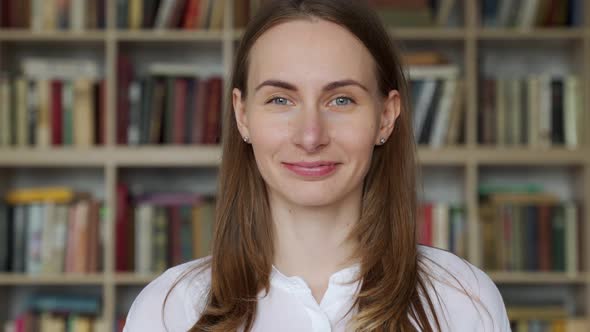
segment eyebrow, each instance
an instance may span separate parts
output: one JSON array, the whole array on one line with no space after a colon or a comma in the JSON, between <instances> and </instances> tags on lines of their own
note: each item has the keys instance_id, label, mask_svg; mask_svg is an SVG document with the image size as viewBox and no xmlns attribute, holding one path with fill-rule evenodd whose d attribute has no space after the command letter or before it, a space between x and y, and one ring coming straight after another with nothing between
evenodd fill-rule
<instances>
[{"instance_id":1,"label":"eyebrow","mask_svg":"<svg viewBox=\"0 0 590 332\"><path fill-rule=\"evenodd\" d=\"M368 89L363 85L357 81L350 79L344 79L346 80L341 80L328 83L322 89L323 93L324 92L330 91L341 87L348 86L352 85L357 86L368 92ZM281 80L271 79L272 80L267 80L258 85L255 90L256 92L260 89L265 86L272 86L288 90L294 91L298 91L297 87L290 83Z\"/></svg>"}]
</instances>

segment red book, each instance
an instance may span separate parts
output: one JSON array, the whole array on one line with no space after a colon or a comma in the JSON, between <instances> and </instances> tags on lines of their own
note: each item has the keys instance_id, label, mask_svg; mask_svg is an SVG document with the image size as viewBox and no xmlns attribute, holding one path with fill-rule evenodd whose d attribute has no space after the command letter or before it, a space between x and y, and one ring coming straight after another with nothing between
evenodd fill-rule
<instances>
[{"instance_id":1,"label":"red book","mask_svg":"<svg viewBox=\"0 0 590 332\"><path fill-rule=\"evenodd\" d=\"M179 78L175 80L174 94L175 93L174 105L173 134L173 144L183 144L185 135L186 106L187 92L187 80L183 78Z\"/></svg>"},{"instance_id":2,"label":"red book","mask_svg":"<svg viewBox=\"0 0 590 332\"><path fill-rule=\"evenodd\" d=\"M433 206L431 203L427 203L422 206L421 210L422 216L421 220L422 222L420 235L420 239L419 243L424 245L431 246L433 245L432 222L432 214Z\"/></svg>"},{"instance_id":3,"label":"red book","mask_svg":"<svg viewBox=\"0 0 590 332\"><path fill-rule=\"evenodd\" d=\"M552 250L551 245L551 207L547 205L540 205L538 211L539 215L538 216L538 257L539 271L551 271L551 254Z\"/></svg>"},{"instance_id":4,"label":"red book","mask_svg":"<svg viewBox=\"0 0 590 332\"><path fill-rule=\"evenodd\" d=\"M221 77L211 77L208 82L209 88L208 101L208 105L206 113L206 131L205 139L204 143L209 144L215 144L219 142L220 130L221 101L222 85L222 81Z\"/></svg>"},{"instance_id":5,"label":"red book","mask_svg":"<svg viewBox=\"0 0 590 332\"><path fill-rule=\"evenodd\" d=\"M185 17L184 15L182 27L185 29L194 29L196 28L197 20L199 16L200 1L198 0L188 0L185 11Z\"/></svg>"},{"instance_id":6,"label":"red book","mask_svg":"<svg viewBox=\"0 0 590 332\"><path fill-rule=\"evenodd\" d=\"M97 132L98 138L98 145L106 145L106 124L107 120L106 109L106 83L104 79L99 82L98 89L98 95L96 99L97 101L98 123L98 128Z\"/></svg>"},{"instance_id":7,"label":"red book","mask_svg":"<svg viewBox=\"0 0 590 332\"><path fill-rule=\"evenodd\" d=\"M51 140L53 146L59 146L63 144L62 140L63 134L63 116L62 93L62 82L57 80L53 80L50 84L50 88L51 120Z\"/></svg>"},{"instance_id":8,"label":"red book","mask_svg":"<svg viewBox=\"0 0 590 332\"><path fill-rule=\"evenodd\" d=\"M115 267L117 272L121 272L130 271L131 268L129 260L129 255L127 249L127 242L130 241L129 226L130 221L128 217L128 188L125 184L119 183L117 186L116 218L115 251L116 252Z\"/></svg>"},{"instance_id":9,"label":"red book","mask_svg":"<svg viewBox=\"0 0 590 332\"><path fill-rule=\"evenodd\" d=\"M10 1L0 1L0 6L2 6L1 11L1 16L0 18L1 22L0 26L3 27L9 27L11 26L10 22L11 14L11 6L12 2Z\"/></svg>"},{"instance_id":10,"label":"red book","mask_svg":"<svg viewBox=\"0 0 590 332\"><path fill-rule=\"evenodd\" d=\"M129 94L129 88L133 75L131 63L127 57L123 55L118 56L117 69L118 76L117 85L117 126L116 130L117 136L117 144L124 145L128 144L128 139L127 135L129 123L130 102L128 94Z\"/></svg>"},{"instance_id":11,"label":"red book","mask_svg":"<svg viewBox=\"0 0 590 332\"><path fill-rule=\"evenodd\" d=\"M170 234L169 249L170 256L169 260L173 266L177 265L182 263L181 238L180 239L181 227L181 219L180 210L181 206L177 205L169 207L170 219Z\"/></svg>"}]
</instances>

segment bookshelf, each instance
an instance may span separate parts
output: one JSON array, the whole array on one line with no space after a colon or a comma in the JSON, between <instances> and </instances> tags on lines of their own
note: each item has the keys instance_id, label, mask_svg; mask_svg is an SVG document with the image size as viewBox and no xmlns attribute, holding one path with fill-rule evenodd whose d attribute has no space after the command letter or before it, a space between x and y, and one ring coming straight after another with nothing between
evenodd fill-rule
<instances>
[{"instance_id":1,"label":"bookshelf","mask_svg":"<svg viewBox=\"0 0 590 332\"><path fill-rule=\"evenodd\" d=\"M221 149L216 146L147 146L129 147L116 145L116 128L117 54L130 48L139 56L162 49L189 50L212 47L223 69L225 86L224 97L228 92L229 77L236 44L244 31L232 28L233 8L231 3L225 8L223 29L218 31L120 30L116 28L116 0L106 0L106 26L104 30L74 32L54 31L33 32L21 29L0 29L0 69L5 69L21 46L39 45L69 49L90 49L103 64L106 82L106 144L85 149L68 147L58 148L0 148L0 193L10 189L10 179L20 168L32 173L48 170L86 171L97 173L100 189L107 207L103 273L88 275L60 275L32 276L12 274L0 274L0 295L9 290L34 286L46 287L51 286L83 288L98 287L102 297L103 317L108 326L114 326L121 295L126 293L126 287L140 288L157 276L115 272L114 229L116 210L116 184L128 171L136 169L164 168L201 170L217 168L221 157ZM584 26L571 28L499 29L481 27L477 1L462 1L465 23L460 27L438 28L406 28L392 29L391 34L404 45L424 46L437 45L451 48L461 56L462 75L465 81L465 140L463 144L437 149L418 147L419 164L431 171L440 168L450 168L460 173L461 183L456 184L462 192L469 227L468 260L477 266L482 266L482 252L480 236L478 186L486 168L558 167L568 169L578 180L574 190L583 207L582 223L586 226L582 238L590 238L590 134L585 134L579 148L573 150L559 147L551 148L503 147L483 146L477 142L477 118L480 71L479 59L487 46L491 44L493 48L508 48L525 45L565 44L575 49L581 66L577 68L583 87L583 96L590 96L590 6L584 6ZM493 280L500 286L576 287L582 291L583 314L590 320L590 245L584 245L582 254L585 270L574 274L540 272L536 273L488 271ZM590 102L584 97L583 124L590 127ZM4 296L0 297L0 309L10 307ZM223 101L224 110L228 107L226 97ZM0 316L0 321L9 317Z\"/></svg>"}]
</instances>

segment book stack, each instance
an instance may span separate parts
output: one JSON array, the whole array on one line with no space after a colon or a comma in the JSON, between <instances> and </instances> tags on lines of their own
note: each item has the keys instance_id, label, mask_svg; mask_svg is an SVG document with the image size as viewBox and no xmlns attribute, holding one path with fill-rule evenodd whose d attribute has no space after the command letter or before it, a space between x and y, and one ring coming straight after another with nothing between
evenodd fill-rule
<instances>
[{"instance_id":1,"label":"book stack","mask_svg":"<svg viewBox=\"0 0 590 332\"><path fill-rule=\"evenodd\" d=\"M401 27L424 27L436 25L440 26L444 26L448 24L451 14L456 2L455 0L439 0L435 1L423 0L366 0L377 12L382 19L384 23L390 26Z\"/></svg>"},{"instance_id":2,"label":"book stack","mask_svg":"<svg viewBox=\"0 0 590 332\"><path fill-rule=\"evenodd\" d=\"M409 66L409 74L412 106L413 110L413 122L415 138L418 143L435 148L447 145L455 145L463 140L464 132L463 128L464 118L464 85L463 80L459 78L459 70L456 65L444 64L426 64Z\"/></svg>"},{"instance_id":3,"label":"book stack","mask_svg":"<svg viewBox=\"0 0 590 332\"><path fill-rule=\"evenodd\" d=\"M39 32L51 30L70 30L77 31L97 29L105 29L105 22L106 0L2 0L0 3L1 9L0 26L6 28L12 28L29 29Z\"/></svg>"},{"instance_id":4,"label":"book stack","mask_svg":"<svg viewBox=\"0 0 590 332\"><path fill-rule=\"evenodd\" d=\"M487 27L511 27L527 29L538 27L582 26L583 12L582 8L583 0L571 0L567 1L559 0L483 0L481 7L481 16L483 21L483 25Z\"/></svg>"},{"instance_id":5,"label":"book stack","mask_svg":"<svg viewBox=\"0 0 590 332\"><path fill-rule=\"evenodd\" d=\"M537 306L535 307L508 307L507 311L510 321L511 330L517 332L526 332L530 331L541 332L552 332L556 331L575 332L587 331L589 321L587 319L570 317L565 309L559 306L554 307L548 306Z\"/></svg>"},{"instance_id":6,"label":"book stack","mask_svg":"<svg viewBox=\"0 0 590 332\"><path fill-rule=\"evenodd\" d=\"M62 295L35 295L28 298L26 302L26 309L16 316L13 320L9 321L4 324L4 331L33 331L46 332L69 331L81 332L102 331L106 331L106 324L102 319L98 318L100 314L100 300L98 297Z\"/></svg>"},{"instance_id":7,"label":"book stack","mask_svg":"<svg viewBox=\"0 0 590 332\"><path fill-rule=\"evenodd\" d=\"M87 147L105 143L106 101L104 79L100 77L98 66L94 62L87 60L28 58L22 61L21 75L0 74L0 147L39 147L62 146Z\"/></svg>"},{"instance_id":8,"label":"book stack","mask_svg":"<svg viewBox=\"0 0 590 332\"><path fill-rule=\"evenodd\" d=\"M480 218L482 230L484 267L489 270L520 271L563 272L574 275L579 271L580 261L580 244L579 237L582 233L578 205L573 202L564 202L557 199L554 195L543 193L493 191L482 194L482 200L480 208Z\"/></svg>"},{"instance_id":9,"label":"book stack","mask_svg":"<svg viewBox=\"0 0 590 332\"><path fill-rule=\"evenodd\" d=\"M438 203L424 203L420 206L419 215L419 243L424 245L431 246L450 251L463 258L467 258L467 227L465 209L463 206L437 202Z\"/></svg>"},{"instance_id":10,"label":"book stack","mask_svg":"<svg viewBox=\"0 0 590 332\"><path fill-rule=\"evenodd\" d=\"M213 231L214 211L214 202L199 195L190 193L152 193L130 196L128 187L121 183L118 187L117 203L118 201L116 232L116 250L117 254L116 267L117 271L132 271L143 274L150 274L163 272L166 268L180 264L209 254Z\"/></svg>"},{"instance_id":11,"label":"book stack","mask_svg":"<svg viewBox=\"0 0 590 332\"><path fill-rule=\"evenodd\" d=\"M101 229L105 219L101 216L102 204L88 194L75 192L69 188L57 188L37 188L13 190L6 195L6 204L0 202L0 272L26 273L31 275L73 273L95 273L102 270L102 248L104 242L101 237Z\"/></svg>"},{"instance_id":12,"label":"book stack","mask_svg":"<svg viewBox=\"0 0 590 332\"><path fill-rule=\"evenodd\" d=\"M479 134L478 141L483 144L493 144L503 146L511 146L526 145L530 147L549 147L555 145L570 148L576 148L580 145L582 132L581 127L583 112L581 82L577 76L553 77L546 75L535 75L522 79L484 79L481 85L480 104L478 115Z\"/></svg>"},{"instance_id":13,"label":"book stack","mask_svg":"<svg viewBox=\"0 0 590 332\"><path fill-rule=\"evenodd\" d=\"M223 27L224 13L226 0L116 0L117 16L117 27L121 29L184 29L191 30L198 29L221 30Z\"/></svg>"},{"instance_id":14,"label":"book stack","mask_svg":"<svg viewBox=\"0 0 590 332\"><path fill-rule=\"evenodd\" d=\"M190 65L154 64L148 69L148 75L144 77L134 77L131 66L128 59L122 55L119 62L119 93L117 98L118 112L117 143L133 145L162 144L216 144L220 142L223 80L220 75L212 73L204 73L200 75L201 69Z\"/></svg>"}]
</instances>

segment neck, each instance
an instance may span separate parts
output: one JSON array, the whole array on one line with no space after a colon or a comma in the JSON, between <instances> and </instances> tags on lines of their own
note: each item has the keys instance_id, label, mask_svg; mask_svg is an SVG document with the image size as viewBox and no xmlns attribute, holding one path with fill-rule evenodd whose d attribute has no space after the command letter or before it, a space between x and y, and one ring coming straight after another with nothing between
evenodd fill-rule
<instances>
[{"instance_id":1,"label":"neck","mask_svg":"<svg viewBox=\"0 0 590 332\"><path fill-rule=\"evenodd\" d=\"M348 235L359 219L361 206L361 195L360 191L352 193L340 202L329 206L315 207L306 207L296 206L270 194L271 211L275 229L275 243L274 264L277 269L287 276L297 275L303 278L311 288L322 288L322 285L327 286L329 277L334 273L352 264L357 245L356 241L348 240Z\"/></svg>"}]
</instances>

